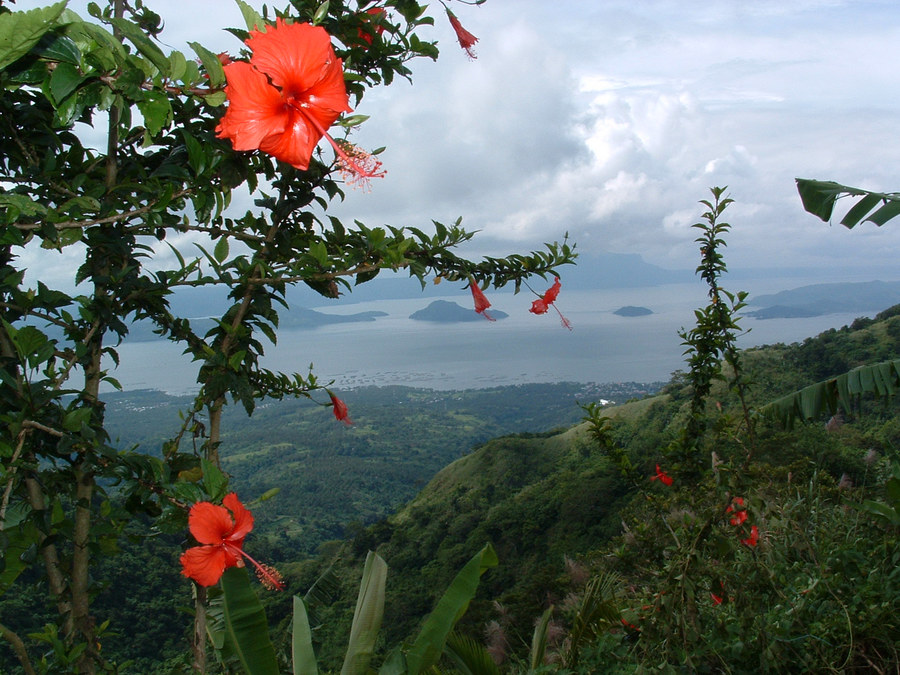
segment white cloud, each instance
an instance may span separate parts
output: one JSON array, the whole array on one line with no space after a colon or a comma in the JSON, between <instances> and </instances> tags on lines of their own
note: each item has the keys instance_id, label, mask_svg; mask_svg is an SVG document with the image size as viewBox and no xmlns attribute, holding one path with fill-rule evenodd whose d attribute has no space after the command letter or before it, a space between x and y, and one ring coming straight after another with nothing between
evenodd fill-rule
<instances>
[{"instance_id":1,"label":"white cloud","mask_svg":"<svg viewBox=\"0 0 900 675\"><path fill-rule=\"evenodd\" d=\"M826 179L883 190L899 190L894 145L900 137L900 89L892 85L900 55L900 6L893 0L846 1L810 0L720 0L581 1L491 0L481 7L457 7L461 22L479 38L477 62L466 59L437 5L433 36L440 41L441 60L414 62L414 86L403 83L367 94L357 111L372 116L353 139L365 148L385 146L386 178L373 184L371 193L351 192L337 211L347 221L426 226L432 217L447 222L463 215L465 226L480 230L479 245L495 253L537 245L570 231L583 248L640 254L656 264L693 270L696 254L690 223L698 221L710 185L727 185L736 202L730 210L729 260L742 267L812 266L816 269L848 264L891 267L900 243L900 222L879 229L866 224L852 232L826 225L803 211L793 183L796 176ZM235 49L237 41L220 29L242 23L237 8L225 0L157 1L154 5L167 21L166 43L181 48L187 39L199 39L218 49Z\"/></svg>"}]
</instances>

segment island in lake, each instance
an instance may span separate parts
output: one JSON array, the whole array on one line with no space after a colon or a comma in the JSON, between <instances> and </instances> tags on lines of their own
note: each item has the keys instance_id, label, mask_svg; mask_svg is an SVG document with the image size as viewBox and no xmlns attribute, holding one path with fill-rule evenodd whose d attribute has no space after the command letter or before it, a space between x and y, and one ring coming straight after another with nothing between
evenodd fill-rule
<instances>
[{"instance_id":1,"label":"island in lake","mask_svg":"<svg viewBox=\"0 0 900 675\"><path fill-rule=\"evenodd\" d=\"M484 321L484 317L474 311L471 307L465 308L454 302L442 300L435 300L426 307L411 314L409 318L415 320L448 323L470 321ZM508 313L492 309L487 311L491 318L496 319L508 318Z\"/></svg>"},{"instance_id":2,"label":"island in lake","mask_svg":"<svg viewBox=\"0 0 900 675\"><path fill-rule=\"evenodd\" d=\"M652 310L644 307L636 306L624 306L612 312L616 315L626 317L632 317L645 316L653 314Z\"/></svg>"}]
</instances>

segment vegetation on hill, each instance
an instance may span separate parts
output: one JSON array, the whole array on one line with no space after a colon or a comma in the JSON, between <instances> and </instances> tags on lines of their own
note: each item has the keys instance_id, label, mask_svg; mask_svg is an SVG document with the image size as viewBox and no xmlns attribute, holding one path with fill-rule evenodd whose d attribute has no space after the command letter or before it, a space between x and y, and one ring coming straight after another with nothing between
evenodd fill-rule
<instances>
[{"instance_id":1,"label":"vegetation on hill","mask_svg":"<svg viewBox=\"0 0 900 675\"><path fill-rule=\"evenodd\" d=\"M719 341L695 343L691 364L704 364L699 352L713 348L727 363L721 376L711 376L706 397L697 404L698 368L676 375L658 395L618 406L588 408L589 421L566 430L498 437L443 469L411 503L330 553L328 578L345 584L331 607L316 606L320 623L317 642L323 661L334 665L341 653L357 566L368 549L377 550L391 568L385 610L385 643L391 645L409 634L465 560L487 542L497 551L500 565L486 574L459 630L469 636L470 655L491 653L498 672L531 672L542 663L545 671L584 673L688 669L695 672L852 671L893 672L900 664L900 627L893 609L900 600L900 472L898 406L894 401L859 399L845 414L820 413L813 423L786 428L752 411L813 382L900 356L900 306L793 345L779 344L733 353L734 310L742 300L716 286L703 316L708 334L718 330ZM703 416L697 435L685 438L691 416ZM307 568L311 584L318 571Z\"/></svg>"}]
</instances>

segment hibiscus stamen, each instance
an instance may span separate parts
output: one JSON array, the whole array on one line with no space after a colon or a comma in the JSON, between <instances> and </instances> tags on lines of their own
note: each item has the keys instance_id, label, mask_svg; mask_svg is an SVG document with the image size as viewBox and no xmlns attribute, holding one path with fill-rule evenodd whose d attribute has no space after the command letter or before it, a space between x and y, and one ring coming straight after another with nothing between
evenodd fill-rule
<instances>
[{"instance_id":1,"label":"hibiscus stamen","mask_svg":"<svg viewBox=\"0 0 900 675\"><path fill-rule=\"evenodd\" d=\"M330 143L338 157L338 166L342 175L347 182L355 186L359 186L365 190L369 189L369 179L385 177L386 173L382 168L382 164L377 158L345 140L335 141L313 116L306 111L302 105L298 106L294 105L295 109L299 111L322 136Z\"/></svg>"},{"instance_id":2,"label":"hibiscus stamen","mask_svg":"<svg viewBox=\"0 0 900 675\"><path fill-rule=\"evenodd\" d=\"M282 575L273 567L259 563L241 548L228 544L224 545L231 553L242 556L251 562L256 569L257 575L263 585L271 590L284 590L284 584Z\"/></svg>"}]
</instances>

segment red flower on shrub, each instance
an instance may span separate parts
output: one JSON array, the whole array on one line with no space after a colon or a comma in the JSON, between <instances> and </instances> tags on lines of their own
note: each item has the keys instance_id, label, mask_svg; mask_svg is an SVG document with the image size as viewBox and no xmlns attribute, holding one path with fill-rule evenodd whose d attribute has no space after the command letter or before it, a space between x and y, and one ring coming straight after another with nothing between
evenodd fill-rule
<instances>
[{"instance_id":1,"label":"red flower on shrub","mask_svg":"<svg viewBox=\"0 0 900 675\"><path fill-rule=\"evenodd\" d=\"M673 478L665 472L661 470L660 466L657 463L656 468L656 475L649 477L651 481L659 480L663 484L667 486L671 486L673 482Z\"/></svg>"},{"instance_id":2,"label":"red flower on shrub","mask_svg":"<svg viewBox=\"0 0 900 675\"><path fill-rule=\"evenodd\" d=\"M718 606L718 605L722 604L723 600L723 598L711 592L710 591L710 595L712 599L714 605Z\"/></svg>"},{"instance_id":3,"label":"red flower on shrub","mask_svg":"<svg viewBox=\"0 0 900 675\"><path fill-rule=\"evenodd\" d=\"M352 425L352 420L350 420L348 408L345 402L329 391L329 395L332 403L334 416L339 421L343 422L348 425Z\"/></svg>"},{"instance_id":4,"label":"red flower on shrub","mask_svg":"<svg viewBox=\"0 0 900 675\"><path fill-rule=\"evenodd\" d=\"M290 24L279 18L275 26L268 26L264 32L253 29L246 43L253 53L249 62L237 61L224 66L227 83L225 90L230 105L216 129L217 137L230 139L236 151L260 150L301 170L307 170L314 149L321 138L325 137L335 150L342 173L349 179L364 182L369 178L383 176L379 162L366 153L355 149L349 152L330 137L326 131L342 113L351 111L345 85L341 60L336 57L328 34L323 28L306 23Z\"/></svg>"},{"instance_id":5,"label":"red flower on shrub","mask_svg":"<svg viewBox=\"0 0 900 675\"><path fill-rule=\"evenodd\" d=\"M189 528L192 535L201 545L190 548L181 555L182 574L203 586L212 586L218 582L227 568L243 565L242 557L254 564L261 581L268 587L282 590L284 585L277 571L256 561L243 550L244 539L253 528L254 520L251 512L245 508L234 493L229 493L223 500L224 507L208 502L198 502L191 507L189 515Z\"/></svg>"},{"instance_id":6,"label":"red flower on shrub","mask_svg":"<svg viewBox=\"0 0 900 675\"><path fill-rule=\"evenodd\" d=\"M737 512L730 520L730 524L734 526L739 526L744 523L747 519L747 514L746 510L742 510Z\"/></svg>"},{"instance_id":7,"label":"red flower on shrub","mask_svg":"<svg viewBox=\"0 0 900 675\"><path fill-rule=\"evenodd\" d=\"M372 7L363 14L371 15L362 17L366 27L358 29L358 37L367 44L371 45L374 35L382 35L385 29L384 25L380 22L386 15L385 9L381 7Z\"/></svg>"},{"instance_id":8,"label":"red flower on shrub","mask_svg":"<svg viewBox=\"0 0 900 675\"><path fill-rule=\"evenodd\" d=\"M453 27L460 45L466 52L469 58L475 60L477 57L473 49L474 44L478 42L478 38L473 35L464 28L454 13L447 8L445 8L452 27Z\"/></svg>"},{"instance_id":9,"label":"red flower on shrub","mask_svg":"<svg viewBox=\"0 0 900 675\"><path fill-rule=\"evenodd\" d=\"M483 315L487 319L491 321L496 320L487 313L486 310L491 307L491 303L487 299L482 290L474 280L470 279L469 286L473 297L475 312Z\"/></svg>"},{"instance_id":10,"label":"red flower on shrub","mask_svg":"<svg viewBox=\"0 0 900 675\"><path fill-rule=\"evenodd\" d=\"M758 528L755 524L751 528L750 536L747 538L741 540L742 543L747 546L752 547L756 546L758 542L759 538Z\"/></svg>"},{"instance_id":11,"label":"red flower on shrub","mask_svg":"<svg viewBox=\"0 0 900 675\"><path fill-rule=\"evenodd\" d=\"M533 301L532 306L529 311L535 314L543 314L547 312L548 308L552 305L559 315L563 326L572 331L571 324L567 318L563 316L557 307L553 304L557 298L561 289L561 284L560 280L557 276L552 286L541 296L537 300Z\"/></svg>"}]
</instances>

